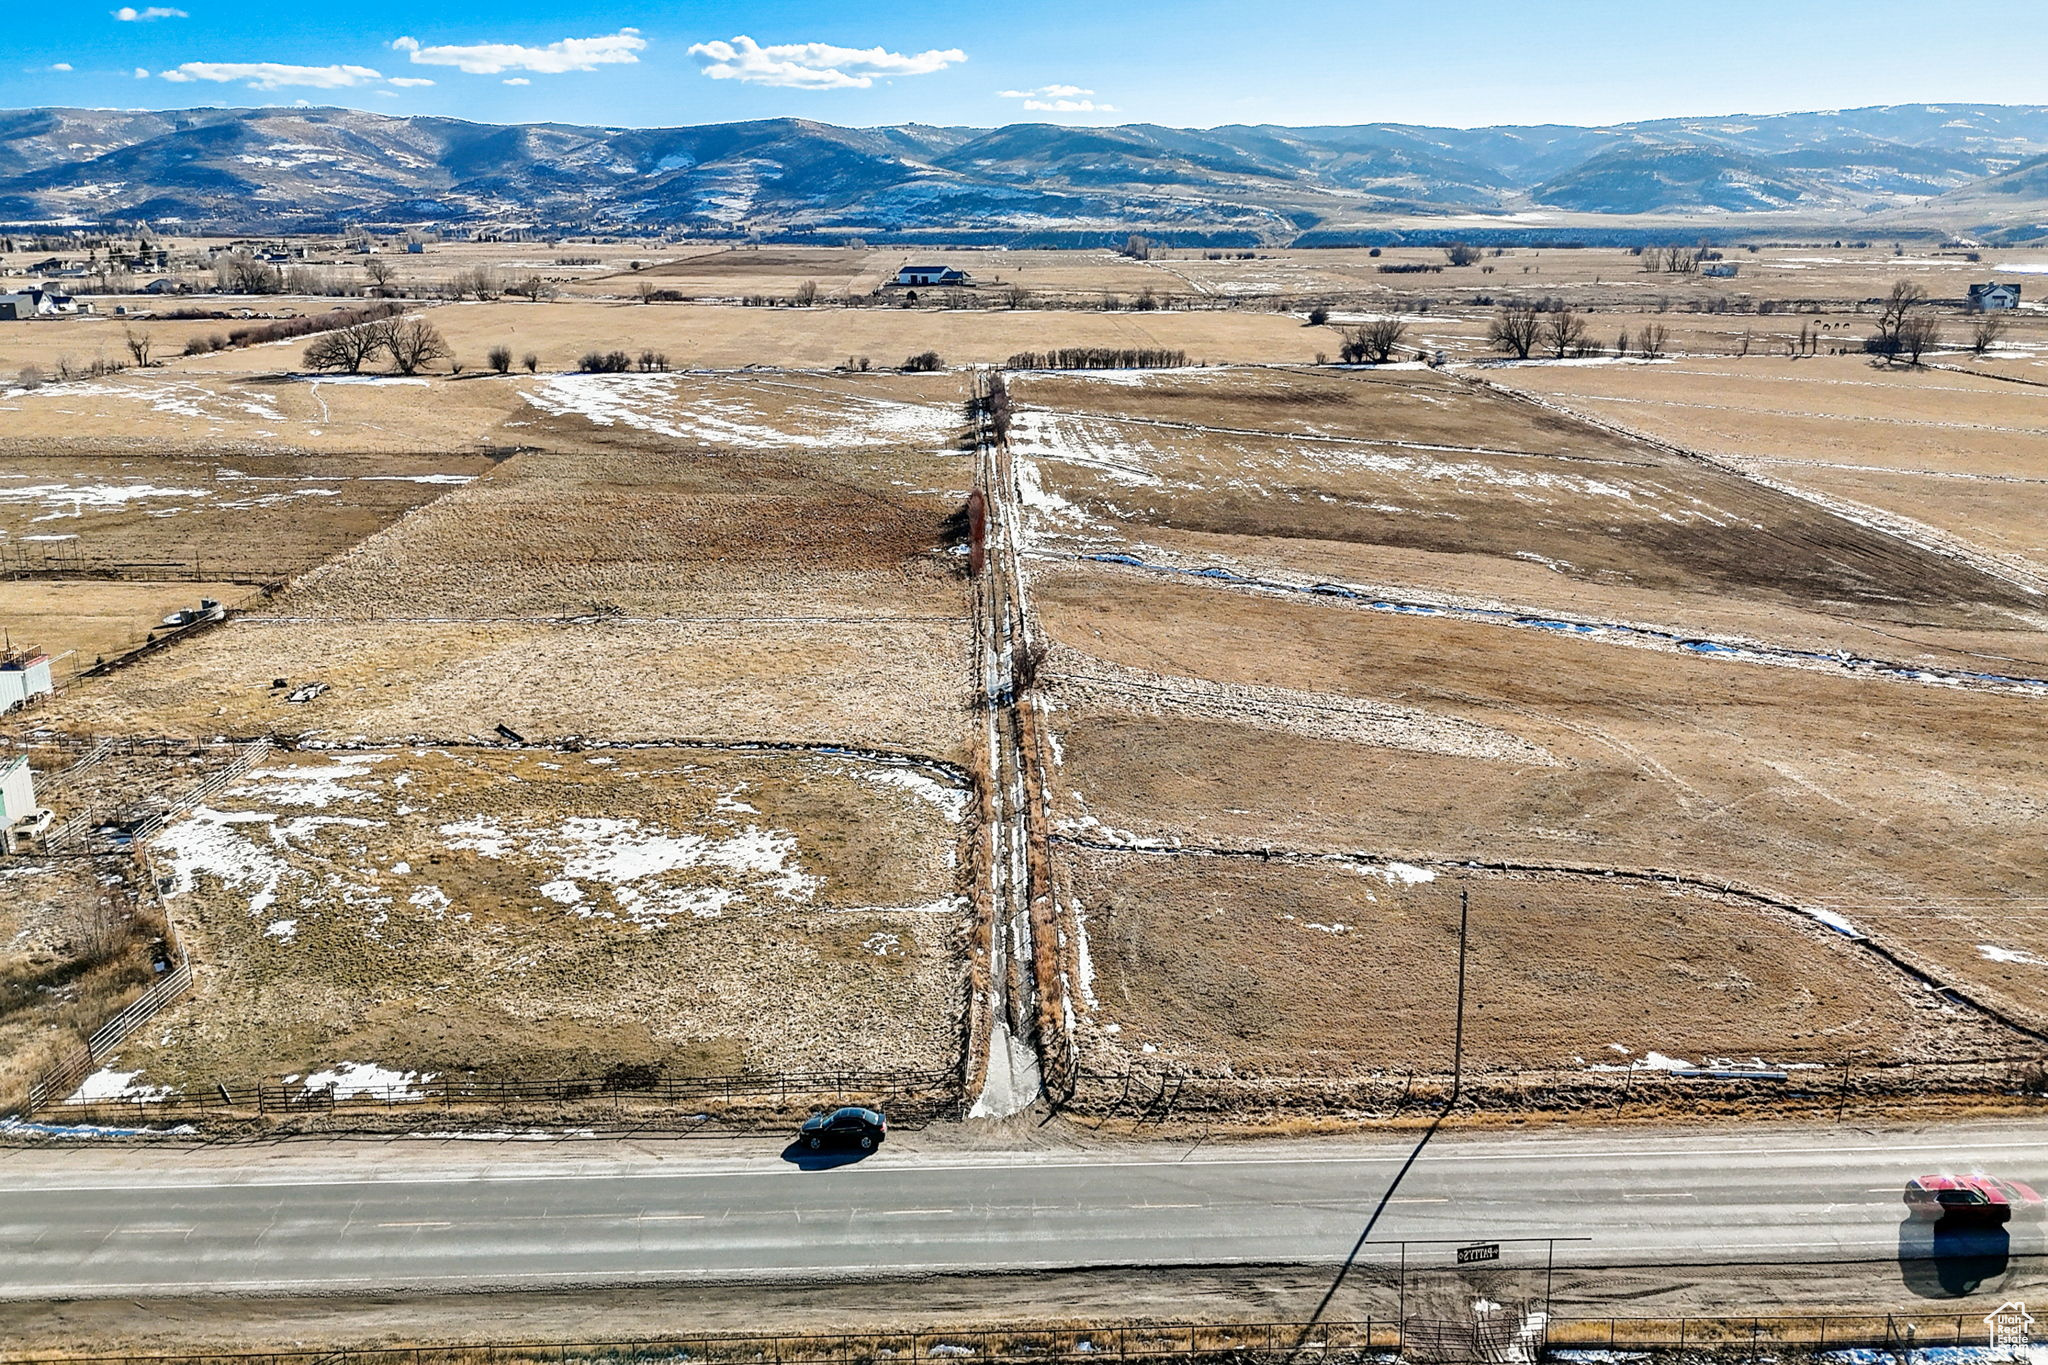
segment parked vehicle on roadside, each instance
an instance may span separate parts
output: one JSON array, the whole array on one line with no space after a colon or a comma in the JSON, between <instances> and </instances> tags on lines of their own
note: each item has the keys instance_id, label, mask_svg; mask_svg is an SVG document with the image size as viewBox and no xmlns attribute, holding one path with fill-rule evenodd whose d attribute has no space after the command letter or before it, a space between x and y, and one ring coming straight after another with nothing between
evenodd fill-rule
<instances>
[{"instance_id":1,"label":"parked vehicle on roadside","mask_svg":"<svg viewBox=\"0 0 2048 1365\"><path fill-rule=\"evenodd\" d=\"M882 1142L887 1133L887 1120L881 1112L861 1107L850 1106L808 1118L801 1126L799 1137L813 1152L829 1146L852 1146L864 1151L871 1151Z\"/></svg>"}]
</instances>

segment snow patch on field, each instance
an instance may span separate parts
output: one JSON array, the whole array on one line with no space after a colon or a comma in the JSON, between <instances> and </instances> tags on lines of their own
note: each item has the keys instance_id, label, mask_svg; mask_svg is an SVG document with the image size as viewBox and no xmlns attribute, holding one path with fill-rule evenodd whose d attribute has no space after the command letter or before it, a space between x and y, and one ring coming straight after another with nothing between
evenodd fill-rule
<instances>
[{"instance_id":1,"label":"snow patch on field","mask_svg":"<svg viewBox=\"0 0 2048 1365\"><path fill-rule=\"evenodd\" d=\"M572 817L548 827L518 826L486 818L440 825L450 849L472 851L497 861L520 856L553 869L538 889L553 902L577 907L574 913L604 917L620 915L645 927L679 914L718 916L746 895L770 895L789 902L807 903L822 883L797 865L795 835L750 825L726 835L668 834L632 818ZM706 871L723 874L736 885L677 885L673 874ZM594 908L581 899L587 887L603 888L617 908L616 912Z\"/></svg>"},{"instance_id":2,"label":"snow patch on field","mask_svg":"<svg viewBox=\"0 0 2048 1365\"><path fill-rule=\"evenodd\" d=\"M600 426L621 425L674 439L748 449L823 449L901 445L943 445L961 422L955 408L813 391L775 412L726 386L689 392L690 377L670 374L576 375L551 376L522 393L528 403L551 416L577 416Z\"/></svg>"},{"instance_id":3,"label":"snow patch on field","mask_svg":"<svg viewBox=\"0 0 2048 1365\"><path fill-rule=\"evenodd\" d=\"M851 776L868 785L906 791L939 809L951 823L959 823L964 817L969 797L965 790L943 783L923 772L903 767L863 767L851 770Z\"/></svg>"},{"instance_id":4,"label":"snow patch on field","mask_svg":"<svg viewBox=\"0 0 2048 1365\"><path fill-rule=\"evenodd\" d=\"M260 768L244 779L240 786L240 793L280 805L324 808L339 800L355 802L373 799L372 794L354 789L346 785L350 780L370 775L374 765L386 761L390 755L367 754L350 756L331 763Z\"/></svg>"},{"instance_id":5,"label":"snow patch on field","mask_svg":"<svg viewBox=\"0 0 2048 1365\"><path fill-rule=\"evenodd\" d=\"M416 1101L426 1098L417 1087L434 1078L433 1073L405 1072L379 1066L373 1063L346 1061L302 1077L286 1077L287 1083L300 1082L306 1092L328 1092L337 1101L358 1098L371 1098L389 1101Z\"/></svg>"},{"instance_id":6,"label":"snow patch on field","mask_svg":"<svg viewBox=\"0 0 2048 1365\"><path fill-rule=\"evenodd\" d=\"M71 1104L87 1104L117 1102L160 1102L173 1093L170 1087L151 1086L139 1083L140 1070L123 1071L103 1069L91 1074L65 1102Z\"/></svg>"},{"instance_id":7,"label":"snow patch on field","mask_svg":"<svg viewBox=\"0 0 2048 1365\"><path fill-rule=\"evenodd\" d=\"M2048 959L2023 950L2011 949L1991 944L1977 944L1977 950L1982 958L1993 962L2048 967Z\"/></svg>"},{"instance_id":8,"label":"snow patch on field","mask_svg":"<svg viewBox=\"0 0 2048 1365\"><path fill-rule=\"evenodd\" d=\"M146 483L120 484L79 484L46 483L17 487L0 486L0 505L34 505L43 512L32 520L39 521L81 517L88 512L103 512L124 508L134 504L172 499L203 499L210 496L209 490L158 486Z\"/></svg>"}]
</instances>

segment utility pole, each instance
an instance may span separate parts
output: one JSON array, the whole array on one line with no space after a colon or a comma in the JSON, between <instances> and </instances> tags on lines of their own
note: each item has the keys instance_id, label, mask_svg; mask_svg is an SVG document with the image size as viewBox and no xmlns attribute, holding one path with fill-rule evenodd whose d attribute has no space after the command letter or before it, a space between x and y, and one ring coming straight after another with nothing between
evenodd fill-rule
<instances>
[{"instance_id":1,"label":"utility pole","mask_svg":"<svg viewBox=\"0 0 2048 1365\"><path fill-rule=\"evenodd\" d=\"M1453 1085L1447 1109L1455 1106L1462 1094L1462 1047L1464 1027L1467 952L1469 917L1469 890L1460 888L1460 927L1456 993L1456 1016L1454 1028L1454 1068Z\"/></svg>"}]
</instances>

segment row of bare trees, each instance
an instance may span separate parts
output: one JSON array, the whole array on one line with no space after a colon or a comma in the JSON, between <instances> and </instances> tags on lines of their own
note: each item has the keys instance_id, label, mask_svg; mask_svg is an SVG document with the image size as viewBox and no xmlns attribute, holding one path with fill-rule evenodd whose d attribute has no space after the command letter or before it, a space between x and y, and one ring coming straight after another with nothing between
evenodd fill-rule
<instances>
[{"instance_id":1,"label":"row of bare trees","mask_svg":"<svg viewBox=\"0 0 2048 1365\"><path fill-rule=\"evenodd\" d=\"M321 371L337 370L356 375L380 355L389 358L393 372L407 376L415 375L435 361L450 358L452 353L439 331L426 317L400 316L377 320L322 334L308 347L303 360L309 369Z\"/></svg>"},{"instance_id":2,"label":"row of bare trees","mask_svg":"<svg viewBox=\"0 0 2048 1365\"><path fill-rule=\"evenodd\" d=\"M1605 353L1598 343L1592 341L1588 322L1580 315L1569 308L1541 309L1529 302L1502 306L1490 323L1488 337L1490 345L1519 359L1526 359L1540 350L1556 359Z\"/></svg>"}]
</instances>

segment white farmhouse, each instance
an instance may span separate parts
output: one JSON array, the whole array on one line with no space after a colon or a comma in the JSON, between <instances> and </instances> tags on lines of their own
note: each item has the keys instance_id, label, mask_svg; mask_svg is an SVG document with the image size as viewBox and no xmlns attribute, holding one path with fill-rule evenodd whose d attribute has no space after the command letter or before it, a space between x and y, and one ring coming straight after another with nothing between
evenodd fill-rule
<instances>
[{"instance_id":1,"label":"white farmhouse","mask_svg":"<svg viewBox=\"0 0 2048 1365\"><path fill-rule=\"evenodd\" d=\"M52 286L45 284L18 293L0 294L0 321L27 321L35 318L75 314L81 312L81 306L73 297Z\"/></svg>"},{"instance_id":2,"label":"white farmhouse","mask_svg":"<svg viewBox=\"0 0 2048 1365\"><path fill-rule=\"evenodd\" d=\"M1968 289L1968 305L1975 311L1999 311L2019 308L2022 287L2016 283L1971 284Z\"/></svg>"}]
</instances>

